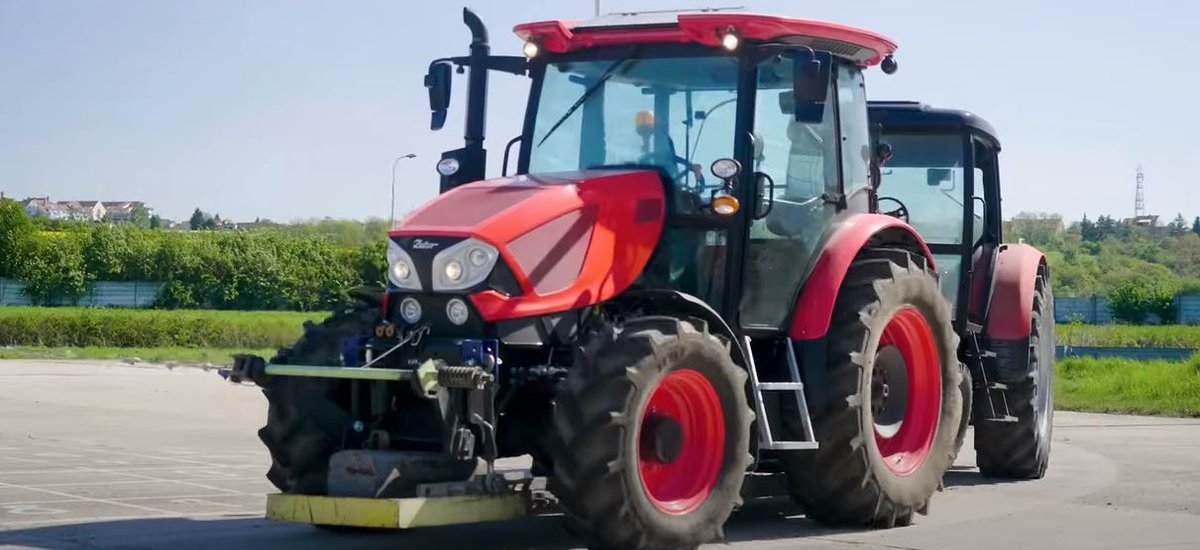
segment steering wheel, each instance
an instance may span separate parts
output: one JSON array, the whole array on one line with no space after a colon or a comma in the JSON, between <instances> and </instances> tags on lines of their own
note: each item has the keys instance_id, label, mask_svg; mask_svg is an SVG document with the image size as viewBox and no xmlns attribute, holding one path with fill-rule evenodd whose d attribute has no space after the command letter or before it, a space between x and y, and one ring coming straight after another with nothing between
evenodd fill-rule
<instances>
[{"instance_id":1,"label":"steering wheel","mask_svg":"<svg viewBox=\"0 0 1200 550\"><path fill-rule=\"evenodd\" d=\"M894 202L897 206L896 209L888 211L881 211L880 213L900 219L909 224L909 212L906 205L899 200L893 197L878 197L878 203L882 203L886 201Z\"/></svg>"},{"instance_id":2,"label":"steering wheel","mask_svg":"<svg viewBox=\"0 0 1200 550\"><path fill-rule=\"evenodd\" d=\"M690 173L696 177L696 184L699 189L704 189L705 183L703 169L700 165L689 163L686 158L679 157L675 157L674 161L682 167L680 171L674 175L674 179L678 181L684 181L685 176Z\"/></svg>"}]
</instances>

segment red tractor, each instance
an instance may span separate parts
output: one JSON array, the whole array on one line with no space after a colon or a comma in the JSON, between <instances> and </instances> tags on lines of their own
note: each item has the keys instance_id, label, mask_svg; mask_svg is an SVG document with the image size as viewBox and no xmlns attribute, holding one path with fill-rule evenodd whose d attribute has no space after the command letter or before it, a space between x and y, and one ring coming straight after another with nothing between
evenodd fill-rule
<instances>
[{"instance_id":1,"label":"red tractor","mask_svg":"<svg viewBox=\"0 0 1200 550\"><path fill-rule=\"evenodd\" d=\"M469 56L434 60L426 77L435 130L447 119L453 66L469 69L465 147L445 153L438 164L442 194L403 219L390 231L388 289L361 294L364 304L337 312L271 360L240 356L232 377L261 384L269 401L268 423L259 433L274 459L268 477L282 492L269 498L268 517L325 525L404 527L502 519L528 514L552 495L569 530L600 548L689 548L719 538L726 519L742 502L747 476L775 476L810 518L828 525L894 527L925 511L973 421L979 466L984 475L1036 479L1046 470L1050 438L1053 323L1047 263L1035 248L1000 243L998 141L987 123L963 113L901 103L867 104L863 72L873 65L894 73L894 42L876 33L829 23L718 10L614 15L587 22L549 21L517 26L526 57L490 56L486 28L472 12L463 11L474 37ZM488 71L525 75L531 80L523 133L507 145L518 148L514 174L485 180L484 127ZM496 468L498 458L532 456L527 473Z\"/></svg>"}]
</instances>

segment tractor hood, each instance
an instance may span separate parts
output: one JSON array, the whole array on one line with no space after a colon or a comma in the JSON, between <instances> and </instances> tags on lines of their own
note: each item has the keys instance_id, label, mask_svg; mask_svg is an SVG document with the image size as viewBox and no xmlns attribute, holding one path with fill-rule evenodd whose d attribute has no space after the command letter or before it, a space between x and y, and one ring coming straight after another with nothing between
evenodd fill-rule
<instances>
[{"instance_id":1,"label":"tractor hood","mask_svg":"<svg viewBox=\"0 0 1200 550\"><path fill-rule=\"evenodd\" d=\"M520 293L505 293L488 287L469 296L483 318L491 321L555 313L595 304L619 294L638 277L653 252L662 230L665 211L664 188L658 172L647 170L598 170L576 172L518 176L473 182L448 191L402 219L389 234L413 255L419 274L422 269L416 255L431 256L443 242L472 237L496 247L503 266L510 270L520 289Z\"/></svg>"}]
</instances>

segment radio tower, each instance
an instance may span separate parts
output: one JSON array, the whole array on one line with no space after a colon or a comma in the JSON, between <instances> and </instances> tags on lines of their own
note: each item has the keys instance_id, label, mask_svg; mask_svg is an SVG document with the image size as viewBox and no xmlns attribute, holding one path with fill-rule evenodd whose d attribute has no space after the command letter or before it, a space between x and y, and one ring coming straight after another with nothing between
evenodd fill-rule
<instances>
[{"instance_id":1,"label":"radio tower","mask_svg":"<svg viewBox=\"0 0 1200 550\"><path fill-rule=\"evenodd\" d=\"M1144 176L1141 164L1137 165L1136 182L1135 211L1135 219L1144 216L1145 212L1144 187Z\"/></svg>"}]
</instances>

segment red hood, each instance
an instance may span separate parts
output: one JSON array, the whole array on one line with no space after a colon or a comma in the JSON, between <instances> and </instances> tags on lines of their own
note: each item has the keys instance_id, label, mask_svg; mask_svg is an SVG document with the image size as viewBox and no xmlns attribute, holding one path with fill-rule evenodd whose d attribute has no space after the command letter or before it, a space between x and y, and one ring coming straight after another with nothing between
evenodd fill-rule
<instances>
[{"instance_id":1,"label":"red hood","mask_svg":"<svg viewBox=\"0 0 1200 550\"><path fill-rule=\"evenodd\" d=\"M524 175L476 182L464 185L442 194L401 220L389 234L393 236L469 236L495 245L522 287L522 295L510 297L487 289L471 297L485 319L494 320L547 314L590 305L611 298L629 286L642 271L660 237L665 206L663 186L657 172L642 170L603 170L535 175Z\"/></svg>"}]
</instances>

